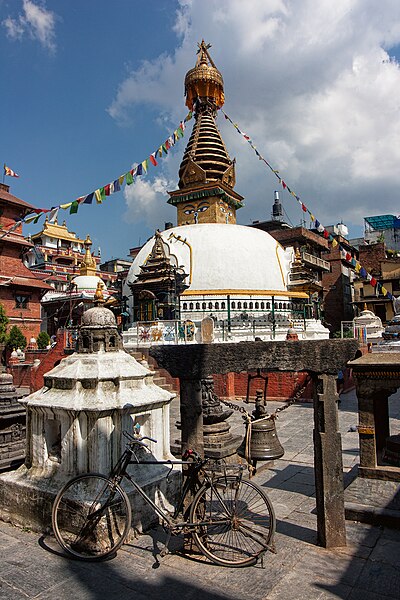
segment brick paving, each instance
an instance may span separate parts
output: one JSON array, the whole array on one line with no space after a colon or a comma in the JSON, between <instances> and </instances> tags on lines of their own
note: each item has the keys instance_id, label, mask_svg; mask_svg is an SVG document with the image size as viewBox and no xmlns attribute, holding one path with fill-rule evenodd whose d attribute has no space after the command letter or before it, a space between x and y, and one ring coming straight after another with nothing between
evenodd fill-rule
<instances>
[{"instance_id":1,"label":"brick paving","mask_svg":"<svg viewBox=\"0 0 400 600\"><path fill-rule=\"evenodd\" d=\"M316 546L316 523L314 490L312 437L313 413L311 404L298 404L281 413L277 423L279 437L285 449L285 456L268 469L260 469L255 479L268 492L274 505L278 521L276 540L277 554L267 554L264 568L259 565L245 569L231 569L214 566L202 557L195 555L184 556L178 552L159 560L158 554L166 534L159 528L124 546L113 559L102 563L84 563L64 558L53 537L22 530L0 522L0 598L16 600L21 598L98 600L119 598L184 600L240 600L244 598L253 600L306 600L339 598L351 600L379 600L400 599L400 530L347 522L348 545L342 549L328 550ZM357 423L355 393L343 394L338 418L342 435L344 471L348 474L358 462L358 436L354 429ZM391 403L391 433L400 431L400 394ZM235 413L232 426L235 432L243 434L243 425L239 414ZM174 400L171 419L172 429L178 416L178 402ZM270 404L272 409L279 404Z\"/></svg>"}]
</instances>

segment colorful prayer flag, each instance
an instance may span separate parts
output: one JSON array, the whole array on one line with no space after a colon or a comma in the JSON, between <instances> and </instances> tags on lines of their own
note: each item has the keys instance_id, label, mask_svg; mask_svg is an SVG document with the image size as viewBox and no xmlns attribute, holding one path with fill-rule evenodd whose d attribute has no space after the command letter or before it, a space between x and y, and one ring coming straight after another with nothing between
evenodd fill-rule
<instances>
[{"instance_id":1,"label":"colorful prayer flag","mask_svg":"<svg viewBox=\"0 0 400 600\"><path fill-rule=\"evenodd\" d=\"M158 162L157 162L155 157L156 153L155 151L154 153L152 153L149 157L150 160L153 165L156 166L158 165Z\"/></svg>"},{"instance_id":2,"label":"colorful prayer flag","mask_svg":"<svg viewBox=\"0 0 400 600\"><path fill-rule=\"evenodd\" d=\"M14 177L18 178L19 176L17 173L10 168L4 164L4 175L12 177Z\"/></svg>"}]
</instances>

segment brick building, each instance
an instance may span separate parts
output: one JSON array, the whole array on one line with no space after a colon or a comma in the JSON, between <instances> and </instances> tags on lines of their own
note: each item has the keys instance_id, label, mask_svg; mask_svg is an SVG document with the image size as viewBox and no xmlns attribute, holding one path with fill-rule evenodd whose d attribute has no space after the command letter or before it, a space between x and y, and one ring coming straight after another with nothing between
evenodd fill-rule
<instances>
[{"instance_id":1,"label":"brick building","mask_svg":"<svg viewBox=\"0 0 400 600\"><path fill-rule=\"evenodd\" d=\"M9 322L9 328L17 324L28 341L32 337L36 338L40 331L41 321L41 313L40 302L42 295L52 288L41 278L32 273L24 264L23 259L24 253L32 247L32 243L26 240L22 234L22 224L19 224L10 234L4 235L5 230L10 229L17 221L33 211L34 207L10 193L8 184L0 183L0 224L2 232L0 230L0 302L4 306Z\"/></svg>"},{"instance_id":2,"label":"brick building","mask_svg":"<svg viewBox=\"0 0 400 600\"><path fill-rule=\"evenodd\" d=\"M400 296L400 259L387 250L384 242L379 242L374 244L365 244L359 246L359 261L366 271L371 275L395 297ZM360 278L354 283L355 295L354 299L356 307L360 310L364 309L364 305L383 321L383 323L392 319L394 315L392 300L382 294L377 287L373 287L366 278Z\"/></svg>"},{"instance_id":3,"label":"brick building","mask_svg":"<svg viewBox=\"0 0 400 600\"><path fill-rule=\"evenodd\" d=\"M330 329L331 333L340 332L342 321L351 321L354 317L354 290L353 283L355 279L355 273L350 261L346 261L344 250L353 258L358 258L358 252L343 235L348 228L340 224L331 228L327 226L327 230L331 229L338 244L334 248L329 241L329 251L324 255L324 259L330 263L331 267L330 272L323 272L322 281L324 289L324 311L325 325Z\"/></svg>"},{"instance_id":4,"label":"brick building","mask_svg":"<svg viewBox=\"0 0 400 600\"><path fill-rule=\"evenodd\" d=\"M117 274L113 272L100 272L100 251L96 254L90 252L87 259L87 246L91 249L91 242L89 238L85 240L78 238L75 232L69 231L65 221L60 225L57 220L50 222L46 218L40 231L32 235L30 239L31 243L25 257L26 264L34 275L45 279L52 286L50 291L42 298L42 315L44 327L50 335L55 335L59 327L65 327L72 318L76 321L79 316L73 313L77 305L93 296L98 280L93 280L94 289L89 290L76 288L73 284L74 281L78 282L77 276L82 275L82 264L88 259L91 265L90 274L101 278L107 289L113 292ZM89 280L82 283L88 284Z\"/></svg>"}]
</instances>

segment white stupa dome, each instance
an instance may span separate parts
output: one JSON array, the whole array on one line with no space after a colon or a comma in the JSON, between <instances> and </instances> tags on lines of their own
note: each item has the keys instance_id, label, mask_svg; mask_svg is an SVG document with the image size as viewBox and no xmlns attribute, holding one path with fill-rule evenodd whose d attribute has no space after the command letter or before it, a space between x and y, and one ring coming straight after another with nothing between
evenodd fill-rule
<instances>
[{"instance_id":1,"label":"white stupa dome","mask_svg":"<svg viewBox=\"0 0 400 600\"><path fill-rule=\"evenodd\" d=\"M79 275L72 280L72 284L76 286L75 290L79 293L86 293L93 296L96 291L99 281L103 287L103 294L105 297L109 295L104 283L100 277L93 275Z\"/></svg>"},{"instance_id":2,"label":"white stupa dome","mask_svg":"<svg viewBox=\"0 0 400 600\"><path fill-rule=\"evenodd\" d=\"M233 224L204 223L200 224L178 226L161 232L171 263L181 268L188 276L185 280L185 284L190 284L185 294L204 292L207 295L211 293L265 293L286 296L289 267L293 253L292 249L285 251L281 245L267 233L259 229ZM135 259L128 274L127 283L132 284L136 279L141 267L146 261L154 245L154 236L142 248Z\"/></svg>"}]
</instances>

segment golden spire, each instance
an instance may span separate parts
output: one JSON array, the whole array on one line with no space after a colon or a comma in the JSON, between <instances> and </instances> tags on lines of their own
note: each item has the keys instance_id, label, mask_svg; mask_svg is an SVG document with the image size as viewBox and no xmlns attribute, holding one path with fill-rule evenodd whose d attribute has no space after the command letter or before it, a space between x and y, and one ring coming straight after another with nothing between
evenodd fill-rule
<instances>
[{"instance_id":1,"label":"golden spire","mask_svg":"<svg viewBox=\"0 0 400 600\"><path fill-rule=\"evenodd\" d=\"M235 160L231 160L215 121L218 109L224 105L224 91L222 75L215 65L209 53L210 44L206 44L203 39L198 46L196 66L187 72L185 82L186 105L194 112L195 122L179 170L179 189L170 193L169 203L177 207L177 217L178 225L209 223L219 223L232 224L236 223L236 210L242 206L243 197L234 191L235 181Z\"/></svg>"},{"instance_id":2,"label":"golden spire","mask_svg":"<svg viewBox=\"0 0 400 600\"><path fill-rule=\"evenodd\" d=\"M80 275L87 275L91 276L96 275L96 262L94 258L91 253L90 249L92 245L92 242L88 234L84 242L84 246L86 251L84 258L80 265Z\"/></svg>"},{"instance_id":3,"label":"golden spire","mask_svg":"<svg viewBox=\"0 0 400 600\"><path fill-rule=\"evenodd\" d=\"M187 72L185 79L185 85L186 105L191 111L197 99L206 98L213 102L216 108L221 108L224 103L224 92L222 75L215 65L208 51L212 44L207 44L203 41L198 45L197 58L195 67Z\"/></svg>"}]
</instances>

